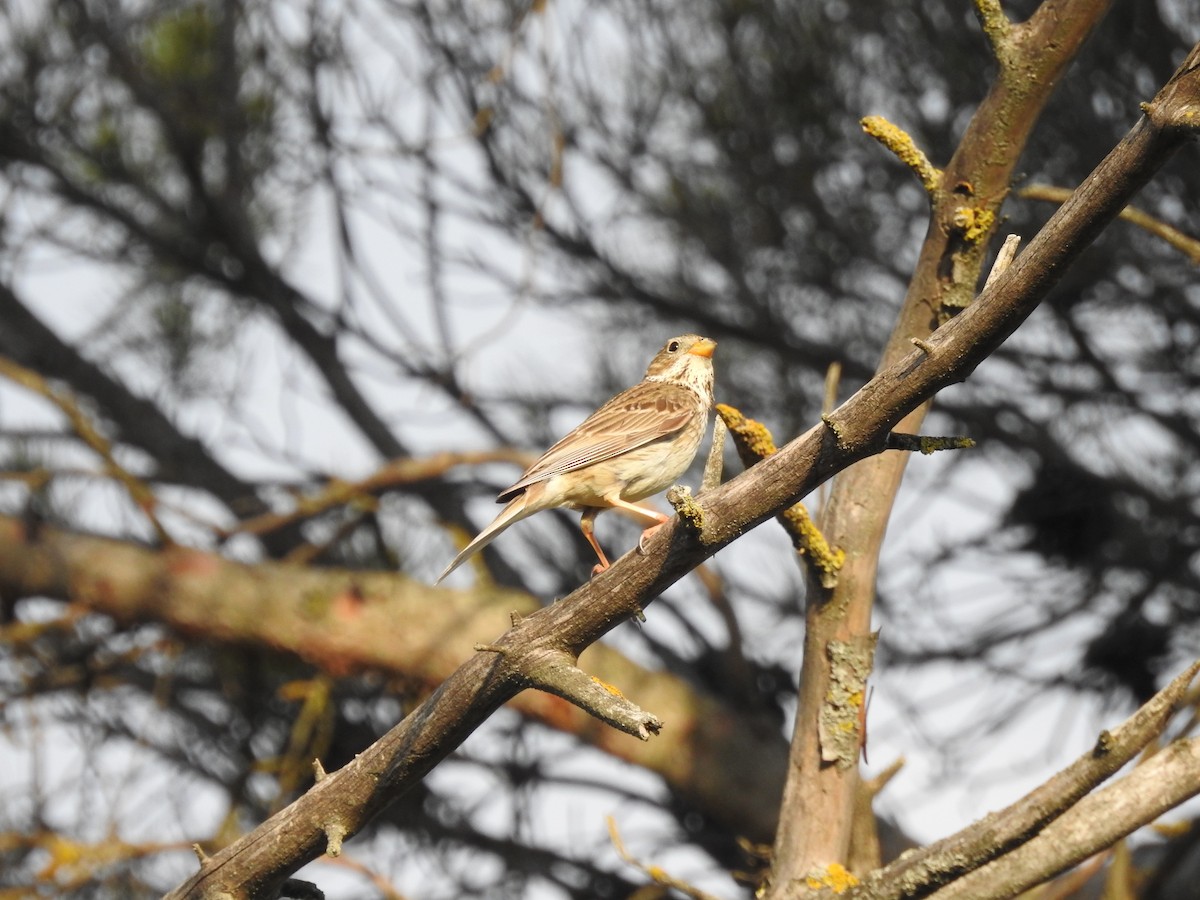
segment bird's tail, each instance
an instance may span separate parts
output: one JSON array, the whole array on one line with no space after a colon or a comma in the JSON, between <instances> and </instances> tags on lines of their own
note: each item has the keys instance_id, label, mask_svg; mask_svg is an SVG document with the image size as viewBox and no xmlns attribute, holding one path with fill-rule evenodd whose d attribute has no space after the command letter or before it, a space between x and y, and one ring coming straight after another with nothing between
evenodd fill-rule
<instances>
[{"instance_id":1,"label":"bird's tail","mask_svg":"<svg viewBox=\"0 0 1200 900\"><path fill-rule=\"evenodd\" d=\"M439 583L467 559L491 543L501 532L514 523L536 512L538 508L529 502L529 491L523 491L512 499L487 527L482 530L451 562L434 583Z\"/></svg>"}]
</instances>

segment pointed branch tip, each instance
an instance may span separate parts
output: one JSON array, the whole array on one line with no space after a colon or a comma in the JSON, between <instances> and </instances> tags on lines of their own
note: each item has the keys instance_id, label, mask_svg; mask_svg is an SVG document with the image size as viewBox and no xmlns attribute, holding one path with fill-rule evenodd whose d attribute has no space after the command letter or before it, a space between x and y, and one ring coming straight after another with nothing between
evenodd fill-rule
<instances>
[{"instance_id":1,"label":"pointed branch tip","mask_svg":"<svg viewBox=\"0 0 1200 900\"><path fill-rule=\"evenodd\" d=\"M860 123L865 133L877 141L913 171L920 181L927 194L932 198L940 188L943 178L943 171L934 166L908 133L881 116L869 116L862 119Z\"/></svg>"}]
</instances>

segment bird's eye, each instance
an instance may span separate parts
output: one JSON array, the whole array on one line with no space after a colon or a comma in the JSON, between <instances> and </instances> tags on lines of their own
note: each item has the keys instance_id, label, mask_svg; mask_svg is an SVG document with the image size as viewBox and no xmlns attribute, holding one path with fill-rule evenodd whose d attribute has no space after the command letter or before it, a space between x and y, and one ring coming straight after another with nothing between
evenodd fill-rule
<instances>
[{"instance_id":1,"label":"bird's eye","mask_svg":"<svg viewBox=\"0 0 1200 900\"><path fill-rule=\"evenodd\" d=\"M668 352L673 353L678 351L680 344L678 340L673 340L668 343L667 348Z\"/></svg>"}]
</instances>

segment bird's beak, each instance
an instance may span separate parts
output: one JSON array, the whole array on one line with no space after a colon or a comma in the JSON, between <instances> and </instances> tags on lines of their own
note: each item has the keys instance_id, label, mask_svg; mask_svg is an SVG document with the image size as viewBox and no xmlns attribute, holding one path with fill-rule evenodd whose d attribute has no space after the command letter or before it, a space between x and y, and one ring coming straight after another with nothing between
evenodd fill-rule
<instances>
[{"instance_id":1,"label":"bird's beak","mask_svg":"<svg viewBox=\"0 0 1200 900\"><path fill-rule=\"evenodd\" d=\"M692 355L695 355L706 358L711 358L717 345L715 341L708 339L702 339L692 346L687 352Z\"/></svg>"}]
</instances>

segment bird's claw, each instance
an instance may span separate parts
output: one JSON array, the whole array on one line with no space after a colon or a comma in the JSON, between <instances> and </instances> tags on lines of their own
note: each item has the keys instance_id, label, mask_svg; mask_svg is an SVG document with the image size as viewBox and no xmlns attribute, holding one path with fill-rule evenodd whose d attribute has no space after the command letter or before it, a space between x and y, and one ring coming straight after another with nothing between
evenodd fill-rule
<instances>
[{"instance_id":1,"label":"bird's claw","mask_svg":"<svg viewBox=\"0 0 1200 900\"><path fill-rule=\"evenodd\" d=\"M637 546L638 552L642 555L646 555L647 551L647 544L655 532L662 527L662 524L658 524L644 530L639 538Z\"/></svg>"}]
</instances>

